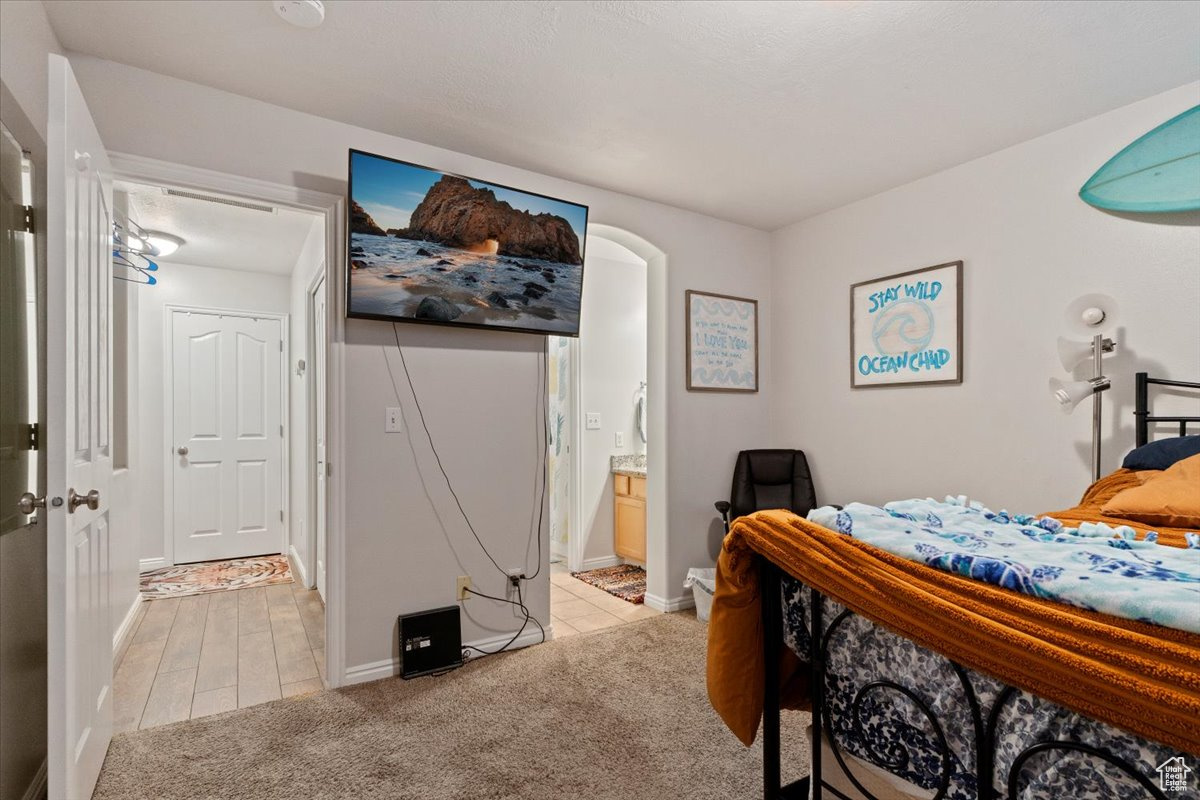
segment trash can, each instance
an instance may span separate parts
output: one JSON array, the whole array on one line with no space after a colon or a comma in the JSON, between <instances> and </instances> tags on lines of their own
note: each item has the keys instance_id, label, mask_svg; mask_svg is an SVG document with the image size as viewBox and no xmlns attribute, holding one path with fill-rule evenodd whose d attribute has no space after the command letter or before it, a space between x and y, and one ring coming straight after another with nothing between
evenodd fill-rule
<instances>
[{"instance_id":1,"label":"trash can","mask_svg":"<svg viewBox=\"0 0 1200 800\"><path fill-rule=\"evenodd\" d=\"M697 617L701 621L709 621L713 597L715 590L715 582L716 568L690 568L683 584L683 588L692 588Z\"/></svg>"}]
</instances>

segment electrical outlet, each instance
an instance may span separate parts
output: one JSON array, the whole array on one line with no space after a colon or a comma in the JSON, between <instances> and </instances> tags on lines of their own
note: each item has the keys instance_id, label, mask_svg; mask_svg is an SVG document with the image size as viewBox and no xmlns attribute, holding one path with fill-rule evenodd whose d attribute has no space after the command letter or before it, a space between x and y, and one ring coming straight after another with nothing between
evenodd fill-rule
<instances>
[{"instance_id":1,"label":"electrical outlet","mask_svg":"<svg viewBox=\"0 0 1200 800\"><path fill-rule=\"evenodd\" d=\"M390 433L398 433L403 431L403 422L402 409L399 407L389 407L385 409L385 432Z\"/></svg>"},{"instance_id":2,"label":"electrical outlet","mask_svg":"<svg viewBox=\"0 0 1200 800\"><path fill-rule=\"evenodd\" d=\"M601 427L601 415L597 412L587 412L585 418L585 428L588 430L599 430Z\"/></svg>"},{"instance_id":3,"label":"electrical outlet","mask_svg":"<svg viewBox=\"0 0 1200 800\"><path fill-rule=\"evenodd\" d=\"M623 448L625 445L625 435L623 431L615 432L614 439L614 443L615 447L619 448Z\"/></svg>"},{"instance_id":4,"label":"electrical outlet","mask_svg":"<svg viewBox=\"0 0 1200 800\"><path fill-rule=\"evenodd\" d=\"M458 576L456 584L456 596L459 601L464 601L470 597L470 593L465 590L471 587L471 578L468 576Z\"/></svg>"}]
</instances>

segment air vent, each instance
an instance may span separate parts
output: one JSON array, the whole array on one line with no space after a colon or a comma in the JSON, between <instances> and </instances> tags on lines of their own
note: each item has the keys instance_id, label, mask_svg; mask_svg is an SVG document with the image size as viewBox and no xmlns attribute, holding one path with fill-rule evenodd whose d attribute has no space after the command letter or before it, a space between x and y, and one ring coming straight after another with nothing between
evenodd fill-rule
<instances>
[{"instance_id":1,"label":"air vent","mask_svg":"<svg viewBox=\"0 0 1200 800\"><path fill-rule=\"evenodd\" d=\"M199 200L274 214L277 210L273 207L227 198L168 188L164 188L163 193L169 196Z\"/></svg>"}]
</instances>

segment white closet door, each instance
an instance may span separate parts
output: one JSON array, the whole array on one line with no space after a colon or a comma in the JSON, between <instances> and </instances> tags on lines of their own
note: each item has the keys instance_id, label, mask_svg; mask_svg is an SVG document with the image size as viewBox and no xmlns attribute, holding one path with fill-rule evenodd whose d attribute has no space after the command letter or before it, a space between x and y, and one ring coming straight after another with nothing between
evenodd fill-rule
<instances>
[{"instance_id":1,"label":"white closet door","mask_svg":"<svg viewBox=\"0 0 1200 800\"><path fill-rule=\"evenodd\" d=\"M281 324L279 320L175 310L171 312L172 480L174 561L178 564L283 552L283 440L281 362Z\"/></svg>"}]
</instances>

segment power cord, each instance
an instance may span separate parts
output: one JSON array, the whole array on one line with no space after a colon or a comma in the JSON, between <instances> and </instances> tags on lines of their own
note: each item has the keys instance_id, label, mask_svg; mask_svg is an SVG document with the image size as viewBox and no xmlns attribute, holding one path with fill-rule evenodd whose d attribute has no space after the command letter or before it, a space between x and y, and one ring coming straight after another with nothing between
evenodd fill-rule
<instances>
[{"instance_id":1,"label":"power cord","mask_svg":"<svg viewBox=\"0 0 1200 800\"><path fill-rule=\"evenodd\" d=\"M521 580L526 578L522 576L510 576L511 585L516 589L518 598L516 601L505 598L496 597L476 591L466 586L463 591L481 597L495 601L509 604L517 608L522 612L524 619L521 626L507 642L497 650L490 651L471 645L463 646L463 655L464 661L470 658L468 651L474 651L483 656L495 655L506 651L522 634L531 621L537 626L541 635L541 643L545 642L545 630L538 620L533 617L524 603L521 587Z\"/></svg>"},{"instance_id":2,"label":"power cord","mask_svg":"<svg viewBox=\"0 0 1200 800\"><path fill-rule=\"evenodd\" d=\"M439 469L463 519L480 548L497 570L506 577L517 592L517 601L485 594L465 586L463 591L487 599L512 605L521 611L524 618L521 626L508 642L497 650L489 651L470 645L463 647L464 660L469 659L468 651L472 650L484 656L494 655L505 651L519 638L531 622L537 626L541 635L541 641L545 643L545 629L532 615L523 600L521 581L533 579L524 575L509 575L498 563L485 546L464 508L454 488L437 450L423 412L398 334L397 323L392 322L393 334L407 382L425 434ZM548 395L548 367L544 350L539 363L539 407L537 412L541 418L542 437L538 437L535 426L535 445L541 445L541 488L538 505L537 525L530 534L536 536L538 547L538 566L532 577L536 578L541 571L542 549L540 532L543 524L547 483L546 470L548 463L547 446L543 443L548 440L549 426L547 413ZM398 400L401 396L388 358L385 350L385 362L393 388Z\"/></svg>"},{"instance_id":3,"label":"power cord","mask_svg":"<svg viewBox=\"0 0 1200 800\"><path fill-rule=\"evenodd\" d=\"M423 428L439 469L463 519L483 552L498 571L507 578L508 574L493 557L484 544L475 529L461 502L444 467L442 461L434 443L409 371L403 349L400 343L397 327L397 323L393 322L392 326L397 348L400 354L405 375ZM392 384L399 400L400 395L391 367L390 360L385 358Z\"/></svg>"}]
</instances>

